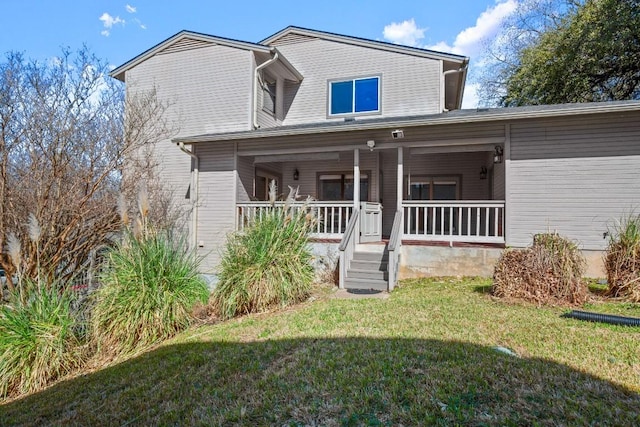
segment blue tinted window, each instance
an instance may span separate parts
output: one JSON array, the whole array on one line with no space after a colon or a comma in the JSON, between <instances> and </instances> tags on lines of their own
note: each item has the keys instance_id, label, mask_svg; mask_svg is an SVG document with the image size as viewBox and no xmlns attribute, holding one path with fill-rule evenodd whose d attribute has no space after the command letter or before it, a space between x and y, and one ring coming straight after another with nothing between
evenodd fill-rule
<instances>
[{"instance_id":1,"label":"blue tinted window","mask_svg":"<svg viewBox=\"0 0 640 427\"><path fill-rule=\"evenodd\" d=\"M355 112L378 111L378 78L368 78L368 79L355 80Z\"/></svg>"},{"instance_id":2,"label":"blue tinted window","mask_svg":"<svg viewBox=\"0 0 640 427\"><path fill-rule=\"evenodd\" d=\"M353 112L353 81L346 81L344 82L335 82L331 83L331 114L340 114Z\"/></svg>"},{"instance_id":3,"label":"blue tinted window","mask_svg":"<svg viewBox=\"0 0 640 427\"><path fill-rule=\"evenodd\" d=\"M379 89L379 77L373 77L371 78L357 79L335 82L330 82L330 114L332 115L371 112L376 112L380 110Z\"/></svg>"}]
</instances>

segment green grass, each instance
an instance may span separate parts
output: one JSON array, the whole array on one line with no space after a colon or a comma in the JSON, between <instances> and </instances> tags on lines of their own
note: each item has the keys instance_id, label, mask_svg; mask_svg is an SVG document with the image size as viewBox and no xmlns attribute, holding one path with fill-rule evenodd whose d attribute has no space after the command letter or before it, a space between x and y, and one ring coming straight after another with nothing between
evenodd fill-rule
<instances>
[{"instance_id":1,"label":"green grass","mask_svg":"<svg viewBox=\"0 0 640 427\"><path fill-rule=\"evenodd\" d=\"M636 425L640 423L640 330L560 318L565 309L506 304L488 295L488 281L439 279L404 282L388 299L344 300L321 298L278 313L253 315L190 330L147 353L102 370L61 382L41 392L0 406L0 425L126 425L382 425ZM508 347L520 356L514 357L495 351L494 346Z\"/></svg>"}]
</instances>

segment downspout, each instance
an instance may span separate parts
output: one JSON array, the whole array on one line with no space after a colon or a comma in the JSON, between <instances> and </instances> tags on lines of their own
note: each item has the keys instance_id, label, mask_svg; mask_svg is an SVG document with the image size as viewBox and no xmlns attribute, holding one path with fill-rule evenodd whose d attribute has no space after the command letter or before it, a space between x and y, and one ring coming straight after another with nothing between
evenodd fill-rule
<instances>
[{"instance_id":1,"label":"downspout","mask_svg":"<svg viewBox=\"0 0 640 427\"><path fill-rule=\"evenodd\" d=\"M193 183L191 191L192 197L192 216L191 239L194 250L198 247L197 238L198 214L198 205L199 199L198 195L199 171L199 157L186 148L183 142L179 142L178 145L181 151L182 151L194 159Z\"/></svg>"},{"instance_id":2,"label":"downspout","mask_svg":"<svg viewBox=\"0 0 640 427\"><path fill-rule=\"evenodd\" d=\"M257 100L258 94L259 76L259 72L263 69L275 62L278 58L278 53L279 52L275 51L274 56L270 59L256 67L254 71L254 82L253 105L253 129L258 129L257 117L258 109L258 104Z\"/></svg>"}]
</instances>

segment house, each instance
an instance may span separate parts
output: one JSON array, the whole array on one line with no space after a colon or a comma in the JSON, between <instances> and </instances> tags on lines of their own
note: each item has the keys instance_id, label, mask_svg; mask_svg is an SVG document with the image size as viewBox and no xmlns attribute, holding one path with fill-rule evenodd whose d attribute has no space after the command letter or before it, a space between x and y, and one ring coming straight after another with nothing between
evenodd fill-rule
<instances>
[{"instance_id":1,"label":"house","mask_svg":"<svg viewBox=\"0 0 640 427\"><path fill-rule=\"evenodd\" d=\"M490 274L502 247L528 247L534 234L554 230L579 242L590 263L589 275L601 276L606 233L613 222L640 206L640 105L639 101L466 110L460 110L468 63L467 57L290 26L260 42L251 43L186 31L180 32L112 71L111 76L126 82L128 91L156 88L158 95L172 101L171 116L180 123L180 135L157 143L163 176L179 201L192 204L190 240L205 258L204 272L214 273L226 238L267 206L267 188L273 180L283 193L290 185L315 198L311 205L318 217L316 251L332 259L340 256L341 287L391 289L398 278L434 274Z\"/></svg>"}]
</instances>

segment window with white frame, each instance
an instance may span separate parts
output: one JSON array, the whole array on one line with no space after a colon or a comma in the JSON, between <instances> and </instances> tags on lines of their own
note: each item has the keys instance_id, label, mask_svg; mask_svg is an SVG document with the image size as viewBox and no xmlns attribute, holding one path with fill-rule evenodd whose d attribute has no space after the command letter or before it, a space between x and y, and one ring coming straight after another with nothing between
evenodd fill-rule
<instances>
[{"instance_id":1,"label":"window with white frame","mask_svg":"<svg viewBox=\"0 0 640 427\"><path fill-rule=\"evenodd\" d=\"M406 199L410 200L455 200L460 199L460 178L457 176L424 176L419 175L415 176L405 176Z\"/></svg>"},{"instance_id":2,"label":"window with white frame","mask_svg":"<svg viewBox=\"0 0 640 427\"><path fill-rule=\"evenodd\" d=\"M318 174L318 191L319 199L323 201L353 200L354 192L354 177L352 173L345 173L322 173ZM360 201L367 201L369 193L369 184L368 173L360 173Z\"/></svg>"},{"instance_id":3,"label":"window with white frame","mask_svg":"<svg viewBox=\"0 0 640 427\"><path fill-rule=\"evenodd\" d=\"M328 94L328 116L335 116L378 113L381 111L380 100L380 76L374 76L370 77L358 78L343 80L337 80L329 81Z\"/></svg>"}]
</instances>

